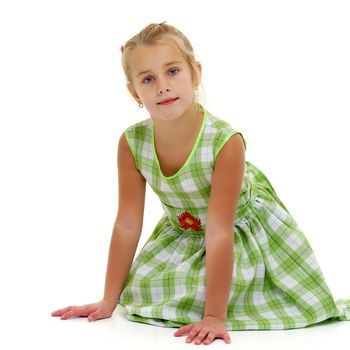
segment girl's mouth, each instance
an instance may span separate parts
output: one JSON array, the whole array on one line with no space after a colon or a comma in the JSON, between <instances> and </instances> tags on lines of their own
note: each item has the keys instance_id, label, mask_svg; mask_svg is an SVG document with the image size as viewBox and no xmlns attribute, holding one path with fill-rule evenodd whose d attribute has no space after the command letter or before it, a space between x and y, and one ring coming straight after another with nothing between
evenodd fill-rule
<instances>
[{"instance_id":1,"label":"girl's mouth","mask_svg":"<svg viewBox=\"0 0 350 350\"><path fill-rule=\"evenodd\" d=\"M171 104L177 100L179 98L174 98L176 99L169 100L158 104L163 105L167 105Z\"/></svg>"}]
</instances>

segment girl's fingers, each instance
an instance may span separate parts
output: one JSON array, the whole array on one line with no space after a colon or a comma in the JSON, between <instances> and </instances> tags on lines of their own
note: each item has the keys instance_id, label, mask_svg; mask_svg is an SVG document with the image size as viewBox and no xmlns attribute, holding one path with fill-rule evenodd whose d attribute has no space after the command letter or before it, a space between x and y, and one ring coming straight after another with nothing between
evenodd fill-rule
<instances>
[{"instance_id":1,"label":"girl's fingers","mask_svg":"<svg viewBox=\"0 0 350 350\"><path fill-rule=\"evenodd\" d=\"M51 314L53 316L60 316L66 312L67 312L72 308L76 306L69 306L67 307L53 311Z\"/></svg>"},{"instance_id":2,"label":"girl's fingers","mask_svg":"<svg viewBox=\"0 0 350 350\"><path fill-rule=\"evenodd\" d=\"M174 334L175 336L179 336L191 330L194 325L192 324L190 324L179 328Z\"/></svg>"},{"instance_id":3,"label":"girl's fingers","mask_svg":"<svg viewBox=\"0 0 350 350\"><path fill-rule=\"evenodd\" d=\"M91 308L93 307L88 306L86 307L78 307L74 308L67 312L62 315L61 319L66 319L72 317L86 316L90 315L92 311L94 311L95 310Z\"/></svg>"},{"instance_id":4,"label":"girl's fingers","mask_svg":"<svg viewBox=\"0 0 350 350\"><path fill-rule=\"evenodd\" d=\"M207 338L208 332L209 334L209 329L207 328L202 328L202 330L198 333L196 338L195 339L195 344L200 344L203 340L206 336Z\"/></svg>"},{"instance_id":5,"label":"girl's fingers","mask_svg":"<svg viewBox=\"0 0 350 350\"><path fill-rule=\"evenodd\" d=\"M92 313L88 316L88 320L90 321L94 321L99 318L101 317L98 312L99 311L96 311Z\"/></svg>"},{"instance_id":6,"label":"girl's fingers","mask_svg":"<svg viewBox=\"0 0 350 350\"><path fill-rule=\"evenodd\" d=\"M191 342L196 335L199 335L197 334L201 331L200 330L194 329L192 329L190 333L188 335L186 339L186 342Z\"/></svg>"},{"instance_id":7,"label":"girl's fingers","mask_svg":"<svg viewBox=\"0 0 350 350\"><path fill-rule=\"evenodd\" d=\"M207 337L204 341L203 343L206 345L210 344L214 339L215 338L215 334L213 332L209 332L208 336Z\"/></svg>"},{"instance_id":8,"label":"girl's fingers","mask_svg":"<svg viewBox=\"0 0 350 350\"><path fill-rule=\"evenodd\" d=\"M83 316L81 312L79 312L76 310L72 310L70 311L69 311L65 313L61 316L61 319L67 319L72 317Z\"/></svg>"}]
</instances>

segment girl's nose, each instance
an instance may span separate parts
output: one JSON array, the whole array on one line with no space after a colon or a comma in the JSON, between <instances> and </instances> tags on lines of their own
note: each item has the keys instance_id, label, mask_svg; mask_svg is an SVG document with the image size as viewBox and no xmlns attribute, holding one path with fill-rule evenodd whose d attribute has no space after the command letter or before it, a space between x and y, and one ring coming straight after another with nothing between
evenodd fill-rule
<instances>
[{"instance_id":1,"label":"girl's nose","mask_svg":"<svg viewBox=\"0 0 350 350\"><path fill-rule=\"evenodd\" d=\"M161 95L165 89L168 93L170 90L170 88L162 89L164 88L159 88L158 90Z\"/></svg>"},{"instance_id":2,"label":"girl's nose","mask_svg":"<svg viewBox=\"0 0 350 350\"><path fill-rule=\"evenodd\" d=\"M168 87L168 82L164 80L165 81L159 81L158 84L158 93L161 94L165 91L169 92L170 90L169 85Z\"/></svg>"}]
</instances>

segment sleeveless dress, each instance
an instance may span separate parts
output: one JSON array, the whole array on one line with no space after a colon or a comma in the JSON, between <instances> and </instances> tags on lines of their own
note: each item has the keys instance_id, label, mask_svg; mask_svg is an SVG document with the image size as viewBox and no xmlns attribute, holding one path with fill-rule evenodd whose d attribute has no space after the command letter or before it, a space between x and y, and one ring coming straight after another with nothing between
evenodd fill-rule
<instances>
[{"instance_id":1,"label":"sleeveless dress","mask_svg":"<svg viewBox=\"0 0 350 350\"><path fill-rule=\"evenodd\" d=\"M124 131L137 168L160 199L164 212L150 236L134 260L118 302L127 310L126 318L131 321L166 327L180 327L203 319L205 303L205 230L212 175L216 157L228 139L236 133L240 133L246 149L246 142L241 132L233 129L229 123L213 115L201 106L204 113L202 125L192 150L183 166L173 176L164 176L160 168L155 148L153 121L149 118L130 126ZM234 260L232 281L229 297L226 325L226 330L264 330L301 328L331 318L338 320L350 320L350 300L342 299L335 302L310 245L297 223L279 198L266 176L250 162L246 160L244 178L242 185L233 228L234 240Z\"/></svg>"}]
</instances>

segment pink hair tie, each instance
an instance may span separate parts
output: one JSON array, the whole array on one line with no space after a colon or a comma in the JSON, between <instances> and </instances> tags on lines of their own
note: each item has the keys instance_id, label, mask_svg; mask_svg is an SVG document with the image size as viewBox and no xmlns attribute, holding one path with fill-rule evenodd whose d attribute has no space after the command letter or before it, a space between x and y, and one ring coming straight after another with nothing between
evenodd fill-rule
<instances>
[{"instance_id":1,"label":"pink hair tie","mask_svg":"<svg viewBox=\"0 0 350 350\"><path fill-rule=\"evenodd\" d=\"M123 54L125 48L124 45L123 46L122 44L120 49Z\"/></svg>"}]
</instances>

